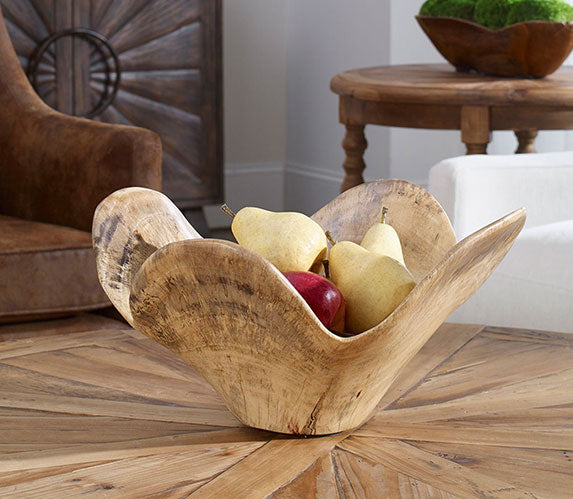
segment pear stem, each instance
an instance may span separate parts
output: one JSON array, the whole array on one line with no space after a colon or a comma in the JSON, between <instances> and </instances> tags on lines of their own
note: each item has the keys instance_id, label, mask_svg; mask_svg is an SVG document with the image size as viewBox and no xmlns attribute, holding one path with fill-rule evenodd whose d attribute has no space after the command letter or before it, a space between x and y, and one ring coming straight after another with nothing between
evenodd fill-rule
<instances>
[{"instance_id":1,"label":"pear stem","mask_svg":"<svg viewBox=\"0 0 573 499\"><path fill-rule=\"evenodd\" d=\"M329 260L327 259L322 260L322 262L325 273L325 277L328 279L330 279L330 273Z\"/></svg>"},{"instance_id":2,"label":"pear stem","mask_svg":"<svg viewBox=\"0 0 573 499\"><path fill-rule=\"evenodd\" d=\"M325 234L327 238L327 239L330 243L330 244L334 246L336 243L336 242L333 237L330 231L328 229L326 232L325 230Z\"/></svg>"},{"instance_id":3,"label":"pear stem","mask_svg":"<svg viewBox=\"0 0 573 499\"><path fill-rule=\"evenodd\" d=\"M226 203L221 206L221 210L226 214L232 218L236 217L236 213L231 210Z\"/></svg>"},{"instance_id":4,"label":"pear stem","mask_svg":"<svg viewBox=\"0 0 573 499\"><path fill-rule=\"evenodd\" d=\"M388 208L384 206L382 209L381 222L383 224L387 223L386 222L386 216L388 212Z\"/></svg>"}]
</instances>

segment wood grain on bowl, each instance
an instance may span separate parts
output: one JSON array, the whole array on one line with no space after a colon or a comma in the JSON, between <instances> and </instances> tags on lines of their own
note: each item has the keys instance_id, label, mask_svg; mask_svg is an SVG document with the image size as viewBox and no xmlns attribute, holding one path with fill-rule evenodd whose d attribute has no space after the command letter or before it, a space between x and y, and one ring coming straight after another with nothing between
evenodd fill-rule
<instances>
[{"instance_id":1,"label":"wood grain on bowl","mask_svg":"<svg viewBox=\"0 0 573 499\"><path fill-rule=\"evenodd\" d=\"M357 237L368 228L368 216L374 221L381 204L396 208L395 222L398 230L415 231L453 244L451 248L414 243L406 247L406 260L418 270L421 281L395 311L378 326L351 338L341 338L328 331L278 270L262 257L236 244L217 240L186 239L183 234L172 233L163 239L173 241L153 252L128 278L131 290L128 303L125 294L119 297L122 309L130 308L134 327L166 346L199 371L214 387L237 418L249 426L278 432L309 435L335 433L356 427L367 419L399 373L434 333L450 313L477 290L503 258L526 221L524 210L519 210L484 228L456 244L450 224L437 203L421 188L403 181L383 180L351 189L318 212L314 219L341 234L353 234ZM340 218L342 207L354 212L355 216ZM132 210L133 226L141 226L137 211ZM100 275L104 288L108 288L105 273ZM164 231L159 225L149 230ZM100 251L97 258L104 258L105 251ZM359 216L365 211L365 221Z\"/></svg>"},{"instance_id":2,"label":"wood grain on bowl","mask_svg":"<svg viewBox=\"0 0 573 499\"><path fill-rule=\"evenodd\" d=\"M119 190L110 195L97 207L94 217L92 232L99 278L110 300L126 320L133 325L129 304L132 278L145 260L159 248L173 241L201 238L179 210L167 197L158 192L142 188L128 188Z\"/></svg>"},{"instance_id":3,"label":"wood grain on bowl","mask_svg":"<svg viewBox=\"0 0 573 499\"><path fill-rule=\"evenodd\" d=\"M532 21L517 23L498 30L493 30L473 22L461 19L444 17L417 16L416 19L428 37L443 57L460 71L476 70L481 73L502 76L529 77L542 77L557 71L573 49L573 23L565 23L545 21Z\"/></svg>"}]
</instances>

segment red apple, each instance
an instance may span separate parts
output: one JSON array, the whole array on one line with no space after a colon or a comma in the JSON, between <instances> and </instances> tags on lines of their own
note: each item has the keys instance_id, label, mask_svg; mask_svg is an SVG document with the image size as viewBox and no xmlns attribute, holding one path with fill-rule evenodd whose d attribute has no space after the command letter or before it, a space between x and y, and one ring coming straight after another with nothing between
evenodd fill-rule
<instances>
[{"instance_id":1,"label":"red apple","mask_svg":"<svg viewBox=\"0 0 573 499\"><path fill-rule=\"evenodd\" d=\"M344 332L344 319L345 305L343 296L335 285L323 276L311 272L297 271L287 272L284 275L300 294L317 316L320 321L327 327L339 332Z\"/></svg>"}]
</instances>

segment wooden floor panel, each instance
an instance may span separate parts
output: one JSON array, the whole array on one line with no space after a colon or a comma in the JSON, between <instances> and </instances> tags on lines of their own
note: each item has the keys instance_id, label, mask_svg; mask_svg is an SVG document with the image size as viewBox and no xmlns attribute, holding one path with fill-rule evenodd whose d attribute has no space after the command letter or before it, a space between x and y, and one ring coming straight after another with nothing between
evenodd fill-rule
<instances>
[{"instance_id":1,"label":"wooden floor panel","mask_svg":"<svg viewBox=\"0 0 573 499\"><path fill-rule=\"evenodd\" d=\"M391 438L409 441L420 441L482 445L489 445L503 447L514 447L538 449L551 449L558 450L564 448L573 448L573 428L545 428L527 432L520 429L485 427L476 427L460 424L456 426L445 422L431 423L421 423L397 425L387 424L383 421L373 421L368 423L354 433L357 436Z\"/></svg>"},{"instance_id":2,"label":"wooden floor panel","mask_svg":"<svg viewBox=\"0 0 573 499\"><path fill-rule=\"evenodd\" d=\"M401 373L366 424L351 432L322 437L301 438L245 428L225 407L221 399L199 374L161 346L132 330L112 329L86 330L85 321L47 324L50 334L44 337L37 326L24 331L24 337L0 341L0 498L91 497L259 497L382 498L525 497L572 497L573 481L573 338L563 334L445 324Z\"/></svg>"},{"instance_id":3,"label":"wooden floor panel","mask_svg":"<svg viewBox=\"0 0 573 499\"><path fill-rule=\"evenodd\" d=\"M346 433L331 436L312 438L280 438L272 440L258 451L228 470L224 472L212 481L201 488L196 496L205 498L222 497L264 497L291 480L309 467L322 455L329 452L337 443L346 438Z\"/></svg>"},{"instance_id":4,"label":"wooden floor panel","mask_svg":"<svg viewBox=\"0 0 573 499\"><path fill-rule=\"evenodd\" d=\"M405 475L427 484L455 495L485 497L496 497L501 494L505 497L532 497L527 491L521 489L510 482L477 472L462 464L457 463L418 448L411 444L397 440L369 438L352 436L338 446L342 449L389 467Z\"/></svg>"},{"instance_id":5,"label":"wooden floor panel","mask_svg":"<svg viewBox=\"0 0 573 499\"><path fill-rule=\"evenodd\" d=\"M249 455L263 444L259 443L239 443L218 447L202 448L188 451L120 459L101 464L92 464L83 468L70 471L21 483L17 487L17 493L22 497L38 498L53 497L64 497L96 494L101 496L136 497L182 497L200 487L215 476ZM0 486L0 497L10 493L16 486Z\"/></svg>"},{"instance_id":6,"label":"wooden floor panel","mask_svg":"<svg viewBox=\"0 0 573 499\"><path fill-rule=\"evenodd\" d=\"M515 484L539 497L573 497L573 491L571 487L571 476L573 465L573 452L558 450L511 448L497 447L469 444L452 444L420 442L413 442L414 446L425 451L453 462L463 465L465 469L470 469L489 476Z\"/></svg>"},{"instance_id":7,"label":"wooden floor panel","mask_svg":"<svg viewBox=\"0 0 573 499\"><path fill-rule=\"evenodd\" d=\"M398 377L384 396L378 405L380 409L384 408L399 400L422 383L428 374L447 361L459 351L481 331L484 326L445 324L440 328L440 334L433 335L411 362L401 371Z\"/></svg>"},{"instance_id":8,"label":"wooden floor panel","mask_svg":"<svg viewBox=\"0 0 573 499\"><path fill-rule=\"evenodd\" d=\"M130 326L127 323L109 318L102 315L86 313L62 319L29 322L0 325L0 348L4 342L33 338L35 342L41 338L45 338L49 336L57 336L74 333L91 332L101 330L129 330Z\"/></svg>"},{"instance_id":9,"label":"wooden floor panel","mask_svg":"<svg viewBox=\"0 0 573 499\"><path fill-rule=\"evenodd\" d=\"M289 499L297 497L309 497L338 498L338 487L334 464L330 453L326 453L305 470L303 471L291 481L281 487L268 496L273 499Z\"/></svg>"}]
</instances>

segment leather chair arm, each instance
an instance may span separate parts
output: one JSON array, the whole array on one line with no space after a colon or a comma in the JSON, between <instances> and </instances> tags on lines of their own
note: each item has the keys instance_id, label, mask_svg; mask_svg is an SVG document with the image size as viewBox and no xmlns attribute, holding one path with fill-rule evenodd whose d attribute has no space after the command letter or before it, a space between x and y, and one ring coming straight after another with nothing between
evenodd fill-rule
<instances>
[{"instance_id":1,"label":"leather chair arm","mask_svg":"<svg viewBox=\"0 0 573 499\"><path fill-rule=\"evenodd\" d=\"M22 113L12 119L8 130L5 123L0 132L0 213L23 218L73 227L83 230L91 230L92 217L98 203L114 190L129 186L141 186L159 190L161 186L161 143L159 137L151 131L127 126L106 124L68 116L54 111L42 105L39 109Z\"/></svg>"}]
</instances>

